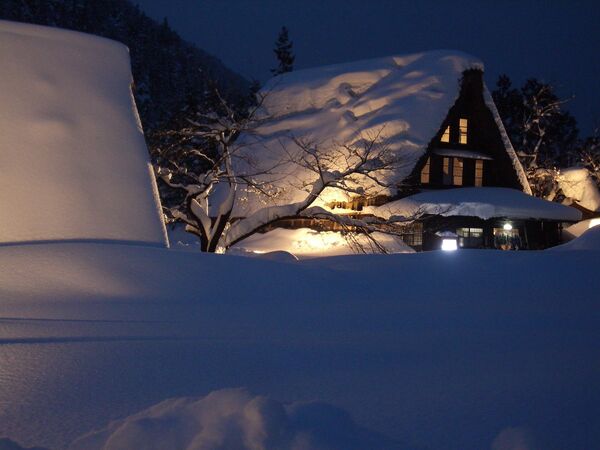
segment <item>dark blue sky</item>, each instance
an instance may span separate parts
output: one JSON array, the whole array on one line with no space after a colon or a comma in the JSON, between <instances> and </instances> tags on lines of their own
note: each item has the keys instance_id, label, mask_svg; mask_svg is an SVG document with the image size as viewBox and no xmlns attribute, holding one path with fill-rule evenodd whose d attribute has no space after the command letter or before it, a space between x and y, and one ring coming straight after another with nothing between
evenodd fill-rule
<instances>
[{"instance_id":1,"label":"dark blue sky","mask_svg":"<svg viewBox=\"0 0 600 450\"><path fill-rule=\"evenodd\" d=\"M294 45L297 69L388 55L443 48L459 49L479 57L485 62L487 84L492 88L499 74L506 73L519 84L531 75L555 84L562 97L576 96L567 107L575 115L583 134L589 134L595 126L600 125L600 1L498 1L370 0L137 0L141 8L154 19L167 17L172 27L185 38L218 57L229 67L246 77L264 81L269 78L269 69L275 66L272 48L281 25L288 26Z\"/></svg>"}]
</instances>

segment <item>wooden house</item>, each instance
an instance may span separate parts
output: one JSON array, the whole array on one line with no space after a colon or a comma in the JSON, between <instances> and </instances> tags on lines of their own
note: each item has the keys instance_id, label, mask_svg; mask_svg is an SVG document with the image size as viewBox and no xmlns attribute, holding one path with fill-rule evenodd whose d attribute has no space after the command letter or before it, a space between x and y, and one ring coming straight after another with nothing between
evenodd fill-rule
<instances>
[{"instance_id":1,"label":"wooden house","mask_svg":"<svg viewBox=\"0 0 600 450\"><path fill-rule=\"evenodd\" d=\"M275 117L243 143L255 154L262 155L266 147L272 153L283 147L290 149L299 138L308 138L324 147L328 143L355 139L374 129L385 130L387 144L405 161L378 186L368 185L371 180L365 180L364 195L350 195L346 192L327 192L315 201L317 205L348 216L405 217L405 222L393 221L404 241L417 250L433 250L444 246L460 248L537 249L559 244L563 223L577 222L582 214L573 208L532 197L525 173L510 142L491 96L483 81L483 64L475 58L458 52L437 51L299 71L277 77L265 86L271 96L264 107L267 115ZM295 228L304 227L325 230L341 229L335 222L298 217L284 220L270 226ZM280 180L305 179L299 167L292 167L281 172ZM305 194L298 188L277 201L295 202Z\"/></svg>"}]
</instances>

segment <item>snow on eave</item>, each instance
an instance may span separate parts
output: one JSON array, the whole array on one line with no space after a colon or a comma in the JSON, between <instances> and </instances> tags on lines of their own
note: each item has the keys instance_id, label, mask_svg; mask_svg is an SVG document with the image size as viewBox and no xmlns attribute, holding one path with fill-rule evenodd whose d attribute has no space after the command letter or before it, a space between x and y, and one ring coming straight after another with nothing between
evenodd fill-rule
<instances>
[{"instance_id":1,"label":"snow on eave","mask_svg":"<svg viewBox=\"0 0 600 450\"><path fill-rule=\"evenodd\" d=\"M461 188L426 191L376 207L367 207L363 209L363 213L375 215L384 219L403 218L412 219L427 215L478 217L485 220L496 218L544 220L574 222L581 220L581 212L577 209L531 196L517 189L494 187L468 187Z\"/></svg>"},{"instance_id":2,"label":"snow on eave","mask_svg":"<svg viewBox=\"0 0 600 450\"><path fill-rule=\"evenodd\" d=\"M499 130L505 149L511 160L523 189L526 194L532 195L532 191L530 186L524 169L512 145L507 133L492 96L484 81L483 86L483 94L486 105L491 112Z\"/></svg>"}]
</instances>

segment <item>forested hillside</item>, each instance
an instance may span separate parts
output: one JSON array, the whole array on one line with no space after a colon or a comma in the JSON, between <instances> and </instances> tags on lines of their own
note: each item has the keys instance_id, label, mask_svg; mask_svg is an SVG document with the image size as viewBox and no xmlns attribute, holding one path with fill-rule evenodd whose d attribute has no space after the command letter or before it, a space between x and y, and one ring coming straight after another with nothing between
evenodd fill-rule
<instances>
[{"instance_id":1,"label":"forested hillside","mask_svg":"<svg viewBox=\"0 0 600 450\"><path fill-rule=\"evenodd\" d=\"M208 108L210 85L215 82L220 91L233 102L246 99L249 83L245 79L226 68L218 59L182 39L165 21L161 24L146 16L138 7L127 0L1 0L0 5L0 19L19 21L65 28L102 36L122 42L129 47L135 84L135 97L144 127L147 132L163 128L187 110L203 110Z\"/></svg>"}]
</instances>

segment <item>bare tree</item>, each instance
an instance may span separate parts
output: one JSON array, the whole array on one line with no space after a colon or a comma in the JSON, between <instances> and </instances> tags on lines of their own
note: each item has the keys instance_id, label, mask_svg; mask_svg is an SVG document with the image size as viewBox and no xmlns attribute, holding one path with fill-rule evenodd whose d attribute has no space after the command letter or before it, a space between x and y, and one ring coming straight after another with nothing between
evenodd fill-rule
<instances>
[{"instance_id":1,"label":"bare tree","mask_svg":"<svg viewBox=\"0 0 600 450\"><path fill-rule=\"evenodd\" d=\"M371 191L390 187L386 181L386 175L402 162L390 149L383 135L383 128L373 135L361 136L353 141L319 146L305 139L290 137L293 149L282 146L279 159L267 166L258 163L239 137L243 134L251 134L263 123L273 118L260 117L259 111L265 97L246 114L241 115L233 109L220 97L223 114L204 115L197 120L191 120L184 134L197 140L198 146L191 146L185 151L205 161L207 169L202 171L191 170L165 157L156 167L156 175L170 187L181 190L185 193L184 202L166 210L167 215L186 224L186 230L200 237L201 251L212 252L227 248L282 219L305 217L326 218L343 224L354 232L369 234L376 229L386 231L382 220L377 223L342 217L321 207L315 207L314 203L326 189L341 191L345 194L367 196ZM275 197L289 189L302 192L301 200L288 203L278 201L261 207L244 217L233 217L234 209L244 192L268 198ZM282 179L278 170L282 166L308 174L299 184ZM364 188L371 185L371 190Z\"/></svg>"}]
</instances>

